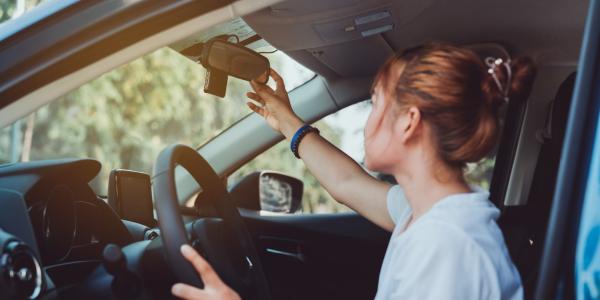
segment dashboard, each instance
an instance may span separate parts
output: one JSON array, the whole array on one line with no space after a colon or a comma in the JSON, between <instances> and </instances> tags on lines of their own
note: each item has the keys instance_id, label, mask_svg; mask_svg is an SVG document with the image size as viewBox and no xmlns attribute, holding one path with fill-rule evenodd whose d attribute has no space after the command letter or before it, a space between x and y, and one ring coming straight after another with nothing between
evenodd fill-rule
<instances>
[{"instance_id":1,"label":"dashboard","mask_svg":"<svg viewBox=\"0 0 600 300\"><path fill-rule=\"evenodd\" d=\"M92 179L98 174L101 166L99 162L89 159L65 159L3 165L0 166L0 189L13 191L23 196L33 235L34 245L30 245L40 259L44 272L56 286L71 284L84 277L101 263L101 252L107 244L112 243L122 247L133 242L133 238L119 217L106 202L95 194L88 183ZM20 237L18 233L11 233L24 241L28 237ZM3 209L1 200L0 209Z\"/></svg>"},{"instance_id":2,"label":"dashboard","mask_svg":"<svg viewBox=\"0 0 600 300\"><path fill-rule=\"evenodd\" d=\"M131 242L127 230L123 228L121 220L115 215L104 201L96 196L88 185L76 182L67 183L60 181L43 184L28 193L25 198L32 226L38 243L43 265L50 266L75 261L98 259L104 246L109 243L114 243L123 246Z\"/></svg>"}]
</instances>

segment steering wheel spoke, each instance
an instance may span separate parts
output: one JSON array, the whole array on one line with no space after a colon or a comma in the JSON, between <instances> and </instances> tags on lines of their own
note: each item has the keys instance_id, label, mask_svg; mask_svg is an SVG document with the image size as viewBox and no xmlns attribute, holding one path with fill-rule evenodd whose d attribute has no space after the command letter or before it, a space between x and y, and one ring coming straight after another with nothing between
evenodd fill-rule
<instances>
[{"instance_id":1,"label":"steering wheel spoke","mask_svg":"<svg viewBox=\"0 0 600 300\"><path fill-rule=\"evenodd\" d=\"M222 181L205 159L192 148L182 145L172 145L163 150L158 156L153 173L153 189L165 255L170 268L180 281L189 284L202 288L203 284L195 270L180 253L179 248L184 244L190 244L205 257L222 279L241 295L243 299L270 299L268 286L260 261L247 230ZM213 205L218 216L201 218L185 226L181 218L175 183L175 171L177 166L183 167L203 188L203 195L202 200L211 202L202 204Z\"/></svg>"}]
</instances>

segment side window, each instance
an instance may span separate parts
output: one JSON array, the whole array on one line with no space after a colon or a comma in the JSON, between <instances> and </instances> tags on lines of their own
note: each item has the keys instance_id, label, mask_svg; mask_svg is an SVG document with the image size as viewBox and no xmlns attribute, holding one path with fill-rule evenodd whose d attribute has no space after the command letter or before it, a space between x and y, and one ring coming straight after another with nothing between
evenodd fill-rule
<instances>
[{"instance_id":1,"label":"side window","mask_svg":"<svg viewBox=\"0 0 600 300\"><path fill-rule=\"evenodd\" d=\"M235 183L246 175L259 170L275 170L303 180L304 185L304 193L301 214L348 212L352 210L334 200L305 166L302 160L296 159L289 149L289 142L285 139L249 162L234 173L228 177L229 184ZM365 101L351 106L324 118L312 125L318 128L323 136L357 161L361 162L364 155L363 144L363 128L370 111L370 104Z\"/></svg>"},{"instance_id":2,"label":"side window","mask_svg":"<svg viewBox=\"0 0 600 300\"><path fill-rule=\"evenodd\" d=\"M289 149L288 141L283 140L251 161L229 176L229 184L235 183L246 175L259 170L275 170L299 178L304 182L304 196L302 202L302 213L306 214L347 212L352 210L333 199L310 172L301 160L295 158ZM356 161L362 165L364 160L364 139L363 130L371 109L371 101L364 101L348 107L324 118L313 125L320 129L322 135ZM466 169L466 178L469 184L477 185L484 189L488 189L494 164L494 157L484 159L480 163L469 164ZM369 172L382 180L395 183L393 176Z\"/></svg>"}]
</instances>

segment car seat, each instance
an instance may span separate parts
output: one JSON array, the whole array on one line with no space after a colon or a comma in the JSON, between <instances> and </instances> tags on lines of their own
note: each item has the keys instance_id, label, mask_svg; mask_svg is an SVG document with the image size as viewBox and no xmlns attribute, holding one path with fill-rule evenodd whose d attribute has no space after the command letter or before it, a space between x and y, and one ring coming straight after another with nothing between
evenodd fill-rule
<instances>
[{"instance_id":1,"label":"car seat","mask_svg":"<svg viewBox=\"0 0 600 300\"><path fill-rule=\"evenodd\" d=\"M525 205L503 207L501 216L498 223L504 234L505 241L512 259L520 273L525 293L525 298L529 299L533 296L541 257L543 249L548 220L555 188L558 169L573 90L575 79L575 73L571 73L560 86L555 98L552 102L548 115L545 128L538 136L542 143L533 177L528 200Z\"/></svg>"}]
</instances>

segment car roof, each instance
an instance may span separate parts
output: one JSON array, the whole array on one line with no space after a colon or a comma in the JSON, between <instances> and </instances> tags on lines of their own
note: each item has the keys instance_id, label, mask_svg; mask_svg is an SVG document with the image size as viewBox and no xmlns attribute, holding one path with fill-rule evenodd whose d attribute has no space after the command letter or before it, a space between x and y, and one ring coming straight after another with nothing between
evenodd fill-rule
<instances>
[{"instance_id":1,"label":"car roof","mask_svg":"<svg viewBox=\"0 0 600 300\"><path fill-rule=\"evenodd\" d=\"M494 0L490 1L468 0L441 1L435 0L368 1L348 0L324 1L314 0L280 2L243 18L259 34L271 44L326 77L345 77L372 76L382 62L395 51L429 41L441 41L464 45L487 43L497 43L509 50L512 54L526 54L535 59L538 64L576 64L579 52L588 5L587 1L554 0L544 1L527 0L523 1L512 1ZM378 30L384 31L380 34L368 35Z\"/></svg>"}]
</instances>

